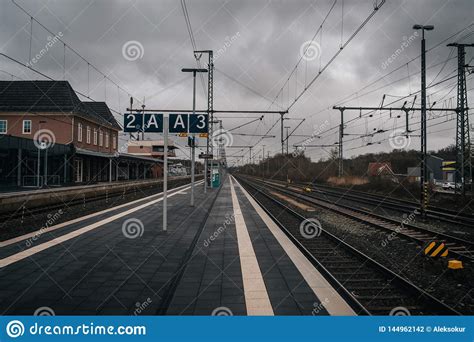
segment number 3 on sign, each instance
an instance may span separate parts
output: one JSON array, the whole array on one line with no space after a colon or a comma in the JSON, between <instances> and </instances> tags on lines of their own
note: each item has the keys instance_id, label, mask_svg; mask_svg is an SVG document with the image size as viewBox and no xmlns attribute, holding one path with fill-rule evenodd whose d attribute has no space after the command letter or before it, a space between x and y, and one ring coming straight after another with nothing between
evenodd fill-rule
<instances>
[{"instance_id":1,"label":"number 3 on sign","mask_svg":"<svg viewBox=\"0 0 474 342\"><path fill-rule=\"evenodd\" d=\"M207 133L208 131L208 118L207 114L191 114L190 117L190 123L189 132L192 133Z\"/></svg>"}]
</instances>

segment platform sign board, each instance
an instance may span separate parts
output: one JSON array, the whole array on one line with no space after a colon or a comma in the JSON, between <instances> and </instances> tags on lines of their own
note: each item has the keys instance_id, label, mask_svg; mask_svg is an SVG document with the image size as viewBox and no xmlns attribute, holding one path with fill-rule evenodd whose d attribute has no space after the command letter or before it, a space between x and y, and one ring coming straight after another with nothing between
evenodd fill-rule
<instances>
[{"instance_id":1,"label":"platform sign board","mask_svg":"<svg viewBox=\"0 0 474 342\"><path fill-rule=\"evenodd\" d=\"M169 133L186 133L188 132L189 122L189 118L187 114L169 114Z\"/></svg>"},{"instance_id":2,"label":"platform sign board","mask_svg":"<svg viewBox=\"0 0 474 342\"><path fill-rule=\"evenodd\" d=\"M150 114L145 114L145 132L150 132L159 133L163 132L163 114L152 113Z\"/></svg>"},{"instance_id":3,"label":"platform sign board","mask_svg":"<svg viewBox=\"0 0 474 342\"><path fill-rule=\"evenodd\" d=\"M213 159L213 154L208 154L202 153L198 155L198 158L201 159Z\"/></svg>"},{"instance_id":4,"label":"platform sign board","mask_svg":"<svg viewBox=\"0 0 474 342\"><path fill-rule=\"evenodd\" d=\"M189 132L192 133L207 133L208 131L208 125L207 114L190 114L189 117Z\"/></svg>"},{"instance_id":5,"label":"platform sign board","mask_svg":"<svg viewBox=\"0 0 474 342\"><path fill-rule=\"evenodd\" d=\"M208 119L207 114L173 114L169 114L169 133L179 134L181 136L187 136L188 133L192 134L207 135L208 131ZM147 113L143 115L142 113L124 113L124 132L131 133L141 132L158 133L163 133L163 114L159 113ZM142 127L143 124L144 130Z\"/></svg>"},{"instance_id":6,"label":"platform sign board","mask_svg":"<svg viewBox=\"0 0 474 342\"><path fill-rule=\"evenodd\" d=\"M163 114L153 113L148 113L144 115L140 113L124 113L124 132L140 132L163 133ZM144 129L142 129L142 125L144 125Z\"/></svg>"}]
</instances>

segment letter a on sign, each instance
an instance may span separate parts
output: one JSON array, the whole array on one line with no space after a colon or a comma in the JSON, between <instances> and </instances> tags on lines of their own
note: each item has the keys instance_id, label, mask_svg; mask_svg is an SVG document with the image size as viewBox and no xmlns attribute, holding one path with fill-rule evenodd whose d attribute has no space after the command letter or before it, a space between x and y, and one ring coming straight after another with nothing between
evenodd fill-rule
<instances>
[{"instance_id":1,"label":"letter a on sign","mask_svg":"<svg viewBox=\"0 0 474 342\"><path fill-rule=\"evenodd\" d=\"M163 114L145 114L145 132L163 132Z\"/></svg>"},{"instance_id":2,"label":"letter a on sign","mask_svg":"<svg viewBox=\"0 0 474 342\"><path fill-rule=\"evenodd\" d=\"M172 133L184 133L188 132L188 115L186 114L170 114L169 117L169 132Z\"/></svg>"}]
</instances>

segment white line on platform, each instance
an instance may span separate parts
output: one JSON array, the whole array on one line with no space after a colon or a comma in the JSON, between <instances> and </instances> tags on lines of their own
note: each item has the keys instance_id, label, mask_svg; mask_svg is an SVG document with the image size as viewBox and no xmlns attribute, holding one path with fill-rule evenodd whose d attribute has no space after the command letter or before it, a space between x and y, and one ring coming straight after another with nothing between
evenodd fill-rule
<instances>
[{"instance_id":1,"label":"white line on platform","mask_svg":"<svg viewBox=\"0 0 474 342\"><path fill-rule=\"evenodd\" d=\"M231 178L229 178L236 230L240 261L242 273L244 293L247 312L248 315L265 315L270 316L274 315L272 307L265 285L263 278L252 244L240 207Z\"/></svg>"},{"instance_id":2,"label":"white line on platform","mask_svg":"<svg viewBox=\"0 0 474 342\"><path fill-rule=\"evenodd\" d=\"M140 205L97 222L78 229L74 231L51 240L18 253L12 255L0 260L0 268L2 268L9 265L26 258L59 244L93 230L113 221L154 204L160 202L164 198L159 198ZM180 190L168 195L168 198L178 194L190 187L188 184L184 189Z\"/></svg>"},{"instance_id":3,"label":"white line on platform","mask_svg":"<svg viewBox=\"0 0 474 342\"><path fill-rule=\"evenodd\" d=\"M46 228L44 228L7 240L0 242L0 248L19 242L23 240L31 238L35 236L39 236L45 233L59 229L94 217L103 214L128 206L132 205L139 202L148 200L155 197L162 195L162 192L156 194L133 201L129 202L107 209L84 216L65 222ZM184 188L190 185L186 184L171 190L172 191L178 191ZM204 181L200 181L197 183L201 183Z\"/></svg>"},{"instance_id":4,"label":"white line on platform","mask_svg":"<svg viewBox=\"0 0 474 342\"><path fill-rule=\"evenodd\" d=\"M330 315L357 315L354 311L321 274L302 253L285 234L270 217L250 195L240 184L234 177L235 181L239 186L246 197L264 222L280 244L288 256L297 268L316 296Z\"/></svg>"}]
</instances>

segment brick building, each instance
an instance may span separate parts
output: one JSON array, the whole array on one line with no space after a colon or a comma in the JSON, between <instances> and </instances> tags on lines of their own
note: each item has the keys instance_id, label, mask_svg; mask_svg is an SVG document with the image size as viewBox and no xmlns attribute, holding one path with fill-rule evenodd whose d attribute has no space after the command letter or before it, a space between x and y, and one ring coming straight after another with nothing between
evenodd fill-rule
<instances>
[{"instance_id":1,"label":"brick building","mask_svg":"<svg viewBox=\"0 0 474 342\"><path fill-rule=\"evenodd\" d=\"M86 183L124 179L151 178L150 168L159 161L149 158L118 153L118 134L121 129L105 102L82 102L67 81L0 81L0 185L4 187L23 186L61 185L75 183Z\"/></svg>"}]
</instances>

